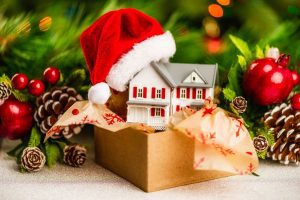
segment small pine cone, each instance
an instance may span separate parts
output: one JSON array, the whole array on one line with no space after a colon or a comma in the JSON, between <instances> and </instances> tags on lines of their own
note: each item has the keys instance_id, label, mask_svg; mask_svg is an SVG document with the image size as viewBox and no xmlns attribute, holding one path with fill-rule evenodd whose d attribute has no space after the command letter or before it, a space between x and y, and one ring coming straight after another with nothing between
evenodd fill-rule
<instances>
[{"instance_id":1,"label":"small pine cone","mask_svg":"<svg viewBox=\"0 0 300 200\"><path fill-rule=\"evenodd\" d=\"M239 113L244 113L246 111L247 107L247 102L245 98L241 96L238 96L237 98L236 96L232 102L233 108Z\"/></svg>"},{"instance_id":2,"label":"small pine cone","mask_svg":"<svg viewBox=\"0 0 300 200\"><path fill-rule=\"evenodd\" d=\"M86 148L82 146L76 144L72 144L74 145L66 146L64 149L64 161L67 165L75 167L79 167L83 165L85 163L86 159Z\"/></svg>"},{"instance_id":3,"label":"small pine cone","mask_svg":"<svg viewBox=\"0 0 300 200\"><path fill-rule=\"evenodd\" d=\"M52 126L56 123L63 114L66 111L77 101L84 100L79 93L73 88L65 86L63 87L56 87L52 88L47 92L37 98L36 105L36 111L34 115L34 118L42 133L47 133ZM80 133L83 125L74 125L63 128L65 129L60 132L56 133L51 137L54 139L64 137L68 139L74 135Z\"/></svg>"},{"instance_id":4,"label":"small pine cone","mask_svg":"<svg viewBox=\"0 0 300 200\"><path fill-rule=\"evenodd\" d=\"M266 150L269 146L267 139L264 136L260 135L260 136L253 138L253 143L255 148L257 152L261 152Z\"/></svg>"},{"instance_id":5,"label":"small pine cone","mask_svg":"<svg viewBox=\"0 0 300 200\"><path fill-rule=\"evenodd\" d=\"M300 158L300 112L293 109L290 104L282 103L281 105L277 106L272 110L266 113L265 112L264 120L265 124L269 127L273 134L275 142L268 150L267 156L273 160L277 160L284 164L294 163L299 164Z\"/></svg>"},{"instance_id":6,"label":"small pine cone","mask_svg":"<svg viewBox=\"0 0 300 200\"><path fill-rule=\"evenodd\" d=\"M10 94L11 96L11 91L9 87L4 83L0 83L0 100L4 101L9 98Z\"/></svg>"},{"instance_id":7,"label":"small pine cone","mask_svg":"<svg viewBox=\"0 0 300 200\"><path fill-rule=\"evenodd\" d=\"M45 156L41 150L37 147L28 147L24 149L21 156L21 166L29 172L36 172L42 169L45 164L46 158L45 160Z\"/></svg>"}]
</instances>

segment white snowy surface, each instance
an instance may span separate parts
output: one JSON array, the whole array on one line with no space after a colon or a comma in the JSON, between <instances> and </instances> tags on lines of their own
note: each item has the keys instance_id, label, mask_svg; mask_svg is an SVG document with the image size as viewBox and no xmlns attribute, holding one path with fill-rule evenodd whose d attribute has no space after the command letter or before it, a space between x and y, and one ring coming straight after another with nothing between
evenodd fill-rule
<instances>
[{"instance_id":1,"label":"white snowy surface","mask_svg":"<svg viewBox=\"0 0 300 200\"><path fill-rule=\"evenodd\" d=\"M83 200L95 199L99 200L112 199L132 200L139 199L154 199L163 200L170 199L174 200L181 199L243 199L260 200L275 199L296 200L300 199L300 167L292 166L286 166L267 161L261 162L260 168L258 172L259 177L251 176L237 176L220 179L151 193L145 193L130 183L98 165L94 163L93 142L92 136L86 135L84 137L79 136L80 141L88 147L88 151L89 158L83 168L74 168L59 164L51 169L45 168L41 171L37 173L23 173L18 172L15 160L7 156L5 152L12 148L17 143L8 140L4 140L0 151L0 200L46 200L50 199L61 200L65 199L70 200L74 200L78 199Z\"/></svg>"}]
</instances>

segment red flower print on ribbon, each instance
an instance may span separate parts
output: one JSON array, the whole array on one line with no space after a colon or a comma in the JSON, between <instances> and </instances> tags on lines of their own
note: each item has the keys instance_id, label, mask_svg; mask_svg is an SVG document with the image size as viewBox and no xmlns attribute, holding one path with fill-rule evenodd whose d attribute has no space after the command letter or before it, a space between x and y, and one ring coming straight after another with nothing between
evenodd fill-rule
<instances>
[{"instance_id":1,"label":"red flower print on ribbon","mask_svg":"<svg viewBox=\"0 0 300 200\"><path fill-rule=\"evenodd\" d=\"M232 120L237 122L238 124L235 126L238 128L236 132L236 137L239 137L240 135L240 131L243 129L244 123L242 119L231 118Z\"/></svg>"},{"instance_id":2,"label":"red flower print on ribbon","mask_svg":"<svg viewBox=\"0 0 300 200\"><path fill-rule=\"evenodd\" d=\"M209 98L205 100L203 110L204 108L202 116L203 118L204 116L213 114L213 112L216 108L217 107L210 98Z\"/></svg>"},{"instance_id":3,"label":"red flower print on ribbon","mask_svg":"<svg viewBox=\"0 0 300 200\"><path fill-rule=\"evenodd\" d=\"M226 156L231 155L235 155L234 151L232 149L223 147L222 145L213 143L212 146L218 151L226 157Z\"/></svg>"},{"instance_id":4,"label":"red flower print on ribbon","mask_svg":"<svg viewBox=\"0 0 300 200\"><path fill-rule=\"evenodd\" d=\"M113 113L107 113L103 115L103 117L106 121L108 125L112 125L116 123L121 123L125 122L122 118L117 115Z\"/></svg>"}]
</instances>

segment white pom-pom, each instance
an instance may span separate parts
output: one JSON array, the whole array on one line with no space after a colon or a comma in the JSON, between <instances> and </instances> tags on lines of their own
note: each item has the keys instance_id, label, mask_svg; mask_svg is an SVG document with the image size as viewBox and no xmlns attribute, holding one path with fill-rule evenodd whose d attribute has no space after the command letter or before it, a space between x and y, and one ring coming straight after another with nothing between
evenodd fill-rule
<instances>
[{"instance_id":1,"label":"white pom-pom","mask_svg":"<svg viewBox=\"0 0 300 200\"><path fill-rule=\"evenodd\" d=\"M105 104L111 95L111 92L109 87L106 83L102 82L91 87L88 92L88 98L92 103L99 104Z\"/></svg>"},{"instance_id":2,"label":"white pom-pom","mask_svg":"<svg viewBox=\"0 0 300 200\"><path fill-rule=\"evenodd\" d=\"M280 54L279 49L275 47L271 47L268 51L266 55L266 57L273 58L277 60L279 58Z\"/></svg>"}]
</instances>

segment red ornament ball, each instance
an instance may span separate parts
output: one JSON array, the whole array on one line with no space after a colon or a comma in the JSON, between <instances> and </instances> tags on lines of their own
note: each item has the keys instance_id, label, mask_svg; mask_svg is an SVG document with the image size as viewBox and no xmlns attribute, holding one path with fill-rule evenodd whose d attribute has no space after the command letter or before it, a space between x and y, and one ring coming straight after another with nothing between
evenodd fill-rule
<instances>
[{"instance_id":1,"label":"red ornament ball","mask_svg":"<svg viewBox=\"0 0 300 200\"><path fill-rule=\"evenodd\" d=\"M13 88L17 90L22 90L26 88L28 84L28 78L25 74L21 73L18 73L14 75L11 80L12 82Z\"/></svg>"},{"instance_id":2,"label":"red ornament ball","mask_svg":"<svg viewBox=\"0 0 300 200\"><path fill-rule=\"evenodd\" d=\"M300 78L298 73L296 72L298 71L292 71L292 75L293 81L295 86L299 84Z\"/></svg>"},{"instance_id":3,"label":"red ornament ball","mask_svg":"<svg viewBox=\"0 0 300 200\"><path fill-rule=\"evenodd\" d=\"M300 110L300 94L296 94L292 97L291 101L291 105L294 110Z\"/></svg>"},{"instance_id":4,"label":"red ornament ball","mask_svg":"<svg viewBox=\"0 0 300 200\"><path fill-rule=\"evenodd\" d=\"M60 79L60 70L54 67L47 67L49 68L45 69L44 74L43 72L44 79L46 82L52 85L58 84L57 83Z\"/></svg>"},{"instance_id":5,"label":"red ornament ball","mask_svg":"<svg viewBox=\"0 0 300 200\"><path fill-rule=\"evenodd\" d=\"M292 77L292 73L286 66L288 63L289 57L283 57L280 59L276 60L272 58L265 58L256 60L251 64L246 73L244 77L243 84L243 89L246 95L253 99L256 104L264 106L270 105L274 104L279 103L286 99L292 90L294 86L294 82Z\"/></svg>"},{"instance_id":6,"label":"red ornament ball","mask_svg":"<svg viewBox=\"0 0 300 200\"><path fill-rule=\"evenodd\" d=\"M31 95L35 96L39 96L44 93L45 89L45 87L44 83L40 80L36 79L37 80L31 80L28 85L28 90Z\"/></svg>"},{"instance_id":7,"label":"red ornament ball","mask_svg":"<svg viewBox=\"0 0 300 200\"><path fill-rule=\"evenodd\" d=\"M29 134L34 123L33 116L33 110L31 104L30 104L26 102L22 102L15 99L7 99L0 107L0 137L5 137L12 140L17 139L23 138L25 135Z\"/></svg>"}]
</instances>

